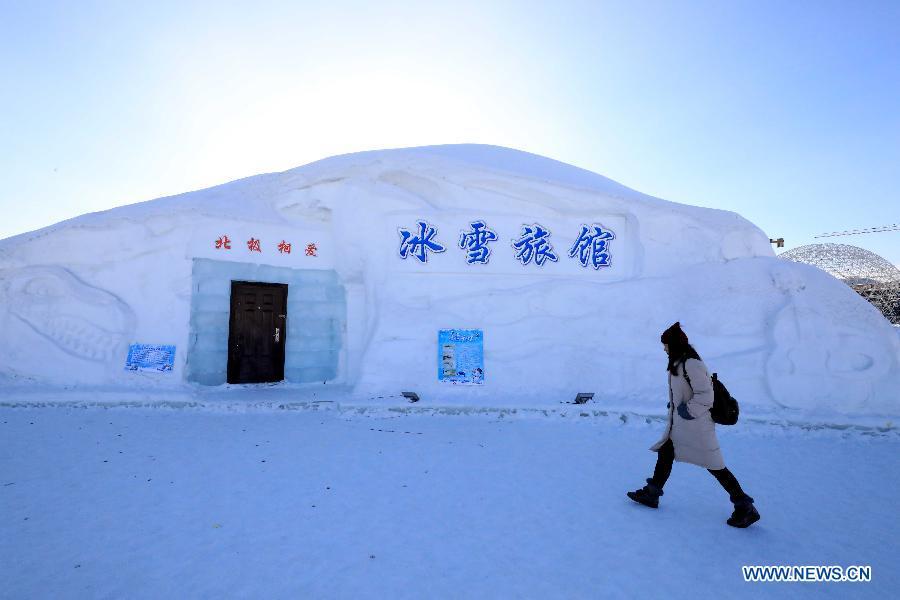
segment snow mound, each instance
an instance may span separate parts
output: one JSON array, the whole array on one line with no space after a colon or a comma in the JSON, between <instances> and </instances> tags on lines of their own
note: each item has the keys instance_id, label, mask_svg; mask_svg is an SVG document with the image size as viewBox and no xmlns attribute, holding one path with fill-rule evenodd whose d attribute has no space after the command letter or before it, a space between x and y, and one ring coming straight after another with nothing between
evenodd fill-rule
<instances>
[{"instance_id":1,"label":"snow mound","mask_svg":"<svg viewBox=\"0 0 900 600\"><path fill-rule=\"evenodd\" d=\"M337 282L325 291L306 280L288 298L304 297L309 316L290 313L291 323L307 323L307 330L288 330L287 347L298 351L292 382L313 382L311 373L332 373L317 380L352 386L360 397L414 388L424 399L462 405L557 404L582 390L635 405L665 406L665 373L658 333L678 319L699 351L745 407L892 415L900 412L900 341L885 318L843 284L817 269L776 259L764 232L737 214L673 203L640 193L594 173L532 154L493 146L459 145L366 152L330 158L281 173L259 175L212 188L86 215L0 242L0 381L185 389L199 365L226 361L226 347L205 347L204 331L228 329L228 316L216 299L228 290L198 278L198 261L242 265L241 271L275 283L284 268L331 273ZM485 385L450 386L437 382L437 330L451 328L484 330ZM596 223L615 231L609 268L586 268L564 255L579 227ZM552 232L560 261L541 268L516 262L509 244L524 224L538 223ZM178 348L174 372L160 375L125 372L122 365L129 343L173 344ZM455 243L471 221L483 219L501 235L489 264L467 265ZM398 227L413 227L420 220L434 227L447 250L423 262L400 259ZM314 262L272 250L277 241L315 239L321 252ZM212 242L227 232L236 251L223 254ZM267 252L247 252L244 242L261 239Z\"/></svg>"}]
</instances>

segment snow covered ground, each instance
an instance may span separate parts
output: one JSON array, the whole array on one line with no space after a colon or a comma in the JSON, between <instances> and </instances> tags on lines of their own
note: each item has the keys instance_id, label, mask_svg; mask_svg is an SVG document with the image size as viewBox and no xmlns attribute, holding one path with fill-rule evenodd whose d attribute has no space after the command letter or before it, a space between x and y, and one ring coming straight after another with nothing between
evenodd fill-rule
<instances>
[{"instance_id":1,"label":"snow covered ground","mask_svg":"<svg viewBox=\"0 0 900 600\"><path fill-rule=\"evenodd\" d=\"M595 416L447 415L341 411L333 409L219 411L193 408L87 408L75 406L0 408L0 597L7 598L414 598L891 597L900 585L900 559L897 554L900 437L896 430L813 429L748 423L719 430L727 463L757 502L763 520L745 531L725 526L731 507L725 494L705 470L677 463L658 512L633 504L623 493L642 484L656 457L646 449L660 434L661 424L653 420ZM872 583L744 583L741 565L872 565Z\"/></svg>"}]
</instances>

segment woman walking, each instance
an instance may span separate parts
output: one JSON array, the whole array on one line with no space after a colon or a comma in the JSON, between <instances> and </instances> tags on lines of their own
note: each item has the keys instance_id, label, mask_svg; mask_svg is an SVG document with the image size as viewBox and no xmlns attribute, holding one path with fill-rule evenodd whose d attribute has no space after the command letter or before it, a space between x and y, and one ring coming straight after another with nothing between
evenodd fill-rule
<instances>
[{"instance_id":1,"label":"woman walking","mask_svg":"<svg viewBox=\"0 0 900 600\"><path fill-rule=\"evenodd\" d=\"M657 508L674 461L691 463L706 468L729 494L735 510L726 523L735 527L744 528L759 520L760 516L753 504L754 500L744 492L736 478L725 466L715 431L715 425L709 411L713 403L713 389L707 368L677 322L661 334L661 340L668 355L669 402L668 424L664 436L649 449L658 453L654 474L643 488L627 493L629 498L648 507Z\"/></svg>"}]
</instances>

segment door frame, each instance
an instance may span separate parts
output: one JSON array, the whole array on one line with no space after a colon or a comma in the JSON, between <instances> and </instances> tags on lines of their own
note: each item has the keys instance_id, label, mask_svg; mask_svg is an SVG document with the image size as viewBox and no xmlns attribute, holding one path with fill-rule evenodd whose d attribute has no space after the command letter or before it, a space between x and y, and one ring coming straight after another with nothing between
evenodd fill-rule
<instances>
[{"instance_id":1,"label":"door frame","mask_svg":"<svg viewBox=\"0 0 900 600\"><path fill-rule=\"evenodd\" d=\"M284 380L285 353L287 338L288 284L256 281L232 280L229 301L229 329L227 355L226 382L232 384L271 383ZM281 318L282 322L279 334L281 338L275 363L276 369L276 378L269 380L257 382L238 382L240 370L240 359L237 350L237 340L233 339L235 335L235 291L241 286L248 286L269 288L282 295L284 315L275 315L275 319Z\"/></svg>"}]
</instances>

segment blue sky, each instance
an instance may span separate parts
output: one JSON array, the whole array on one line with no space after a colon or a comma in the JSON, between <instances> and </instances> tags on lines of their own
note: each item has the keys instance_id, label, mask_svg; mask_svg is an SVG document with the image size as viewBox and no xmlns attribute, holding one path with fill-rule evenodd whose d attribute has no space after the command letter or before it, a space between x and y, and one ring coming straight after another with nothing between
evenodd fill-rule
<instances>
[{"instance_id":1,"label":"blue sky","mask_svg":"<svg viewBox=\"0 0 900 600\"><path fill-rule=\"evenodd\" d=\"M464 142L497 144L522 149L591 169L636 189L670 200L737 211L794 248L822 232L900 223L900 2L704 2L222 2L11 2L2 0L0 29L0 238L35 229L79 214L209 186L257 173L283 170L335 154L381 148ZM900 264L900 231L821 240L861 245Z\"/></svg>"}]
</instances>

